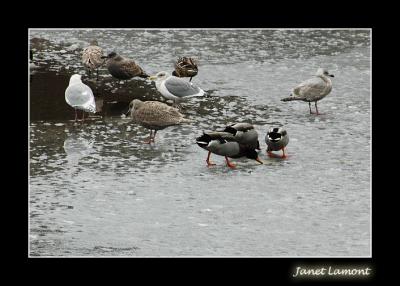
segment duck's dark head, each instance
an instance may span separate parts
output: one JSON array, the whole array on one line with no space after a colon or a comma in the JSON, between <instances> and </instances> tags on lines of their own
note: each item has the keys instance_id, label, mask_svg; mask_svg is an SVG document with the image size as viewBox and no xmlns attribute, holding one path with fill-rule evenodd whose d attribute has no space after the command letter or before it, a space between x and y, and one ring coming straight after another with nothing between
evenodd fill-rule
<instances>
[{"instance_id":1,"label":"duck's dark head","mask_svg":"<svg viewBox=\"0 0 400 286\"><path fill-rule=\"evenodd\" d=\"M263 164L263 163L260 159L257 152L253 149L251 149L246 152L246 156L247 158L255 160L261 164Z\"/></svg>"},{"instance_id":2,"label":"duck's dark head","mask_svg":"<svg viewBox=\"0 0 400 286\"><path fill-rule=\"evenodd\" d=\"M227 132L230 133L235 136L237 132L237 131L234 127L230 126L227 126L223 131L223 132Z\"/></svg>"},{"instance_id":3,"label":"duck's dark head","mask_svg":"<svg viewBox=\"0 0 400 286\"><path fill-rule=\"evenodd\" d=\"M101 58L103 59L108 58L106 59L111 59L117 57L117 53L113 51L114 52L110 52L107 56L102 56Z\"/></svg>"},{"instance_id":4,"label":"duck's dark head","mask_svg":"<svg viewBox=\"0 0 400 286\"><path fill-rule=\"evenodd\" d=\"M212 139L210 136L204 133L203 134L203 135L197 138L196 139L196 143L202 148L206 148Z\"/></svg>"},{"instance_id":5,"label":"duck's dark head","mask_svg":"<svg viewBox=\"0 0 400 286\"><path fill-rule=\"evenodd\" d=\"M283 137L287 135L287 131L282 128L278 128L274 127L276 128L270 128L267 134L268 140L272 142L276 142L280 141Z\"/></svg>"}]
</instances>

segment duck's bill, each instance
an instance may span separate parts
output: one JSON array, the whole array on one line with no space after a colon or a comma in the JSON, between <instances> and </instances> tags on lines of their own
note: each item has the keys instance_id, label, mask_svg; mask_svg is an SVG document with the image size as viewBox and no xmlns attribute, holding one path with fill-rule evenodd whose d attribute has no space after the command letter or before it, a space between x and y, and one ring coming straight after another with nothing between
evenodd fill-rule
<instances>
[{"instance_id":1,"label":"duck's bill","mask_svg":"<svg viewBox=\"0 0 400 286\"><path fill-rule=\"evenodd\" d=\"M101 56L101 59L107 59L109 57L107 56Z\"/></svg>"},{"instance_id":2,"label":"duck's bill","mask_svg":"<svg viewBox=\"0 0 400 286\"><path fill-rule=\"evenodd\" d=\"M150 76L146 79L148 79L152 81L156 80L157 76Z\"/></svg>"},{"instance_id":3,"label":"duck's bill","mask_svg":"<svg viewBox=\"0 0 400 286\"><path fill-rule=\"evenodd\" d=\"M264 164L263 161L262 162L258 156L255 160L261 164Z\"/></svg>"},{"instance_id":4,"label":"duck's bill","mask_svg":"<svg viewBox=\"0 0 400 286\"><path fill-rule=\"evenodd\" d=\"M332 74L328 75L331 77L334 77L334 75Z\"/></svg>"}]
</instances>

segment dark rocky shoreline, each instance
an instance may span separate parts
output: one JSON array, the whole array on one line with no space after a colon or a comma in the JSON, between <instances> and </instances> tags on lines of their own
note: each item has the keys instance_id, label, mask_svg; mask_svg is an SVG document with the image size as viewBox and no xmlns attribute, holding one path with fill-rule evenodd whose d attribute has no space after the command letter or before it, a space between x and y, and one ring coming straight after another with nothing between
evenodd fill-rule
<instances>
[{"instance_id":1,"label":"dark rocky shoreline","mask_svg":"<svg viewBox=\"0 0 400 286\"><path fill-rule=\"evenodd\" d=\"M69 81L71 75L77 73L82 74L82 81L92 89L96 100L97 113L88 117L109 116L119 116L126 111L130 101L134 99L164 101L155 88L155 84L145 79L137 78L120 82L110 76L105 66L99 68L99 79L97 82L95 73L90 76L85 70L81 62L81 54L82 48L78 47L64 46L53 45L50 41L37 38L31 38L31 45L34 68L30 70L30 90L29 94L30 102L30 120L60 120L73 118L74 112L72 108L66 104L64 92L68 85ZM69 62L76 62L73 66Z\"/></svg>"}]
</instances>

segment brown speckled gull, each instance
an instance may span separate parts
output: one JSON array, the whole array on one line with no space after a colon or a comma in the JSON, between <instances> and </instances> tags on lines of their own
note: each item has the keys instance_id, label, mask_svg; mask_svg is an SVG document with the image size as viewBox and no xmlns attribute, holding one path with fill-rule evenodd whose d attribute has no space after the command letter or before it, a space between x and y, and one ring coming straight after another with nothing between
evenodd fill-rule
<instances>
[{"instance_id":1,"label":"brown speckled gull","mask_svg":"<svg viewBox=\"0 0 400 286\"><path fill-rule=\"evenodd\" d=\"M109 55L102 58L107 58L107 62L106 62L108 70L112 76L120 80L125 80L130 79L137 76L138 77L146 78L149 77L143 70L140 66L136 64L134 60L123 57L112 51Z\"/></svg>"},{"instance_id":2,"label":"brown speckled gull","mask_svg":"<svg viewBox=\"0 0 400 286\"><path fill-rule=\"evenodd\" d=\"M150 144L151 142L155 142L155 136L157 131L164 129L170 126L177 125L184 123L188 123L192 121L183 117L179 110L164 103L156 101L143 101L136 99L130 103L128 111L135 122L148 129L150 129L150 135L149 140L144 143ZM154 135L151 134L154 129Z\"/></svg>"},{"instance_id":3,"label":"brown speckled gull","mask_svg":"<svg viewBox=\"0 0 400 286\"><path fill-rule=\"evenodd\" d=\"M97 40L93 40L90 45L83 50L82 55L82 63L89 72L89 76L91 72L92 71L96 70L97 72L97 80L98 78L98 68L103 65L105 61L103 57L103 52L102 48L99 47L98 44Z\"/></svg>"}]
</instances>

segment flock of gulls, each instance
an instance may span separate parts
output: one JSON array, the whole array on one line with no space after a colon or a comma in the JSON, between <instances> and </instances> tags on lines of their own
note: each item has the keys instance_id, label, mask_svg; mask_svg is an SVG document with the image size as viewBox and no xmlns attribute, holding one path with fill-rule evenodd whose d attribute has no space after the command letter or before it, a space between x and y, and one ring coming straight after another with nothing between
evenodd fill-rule
<instances>
[{"instance_id":1,"label":"flock of gulls","mask_svg":"<svg viewBox=\"0 0 400 286\"><path fill-rule=\"evenodd\" d=\"M117 80L127 80L136 77L145 78L155 82L156 88L164 98L174 101L172 106L158 101L143 101L136 99L130 102L128 113L134 122L150 130L150 136L144 143L150 144L155 142L156 132L170 126L193 122L183 116L180 110L180 103L192 97L203 96L206 92L191 82L192 78L198 74L198 63L195 59L188 57L181 57L176 62L172 73L162 71L150 77L134 60L121 56L114 52L105 55L95 39L82 53L82 63L90 76L96 71L97 81L99 69L105 64L110 74ZM207 166L216 165L209 160L212 153L217 155L224 156L228 167L235 168L236 164L231 163L228 158L237 158L244 157L255 160L261 164L264 163L259 159L257 150L261 150L258 138L258 134L253 125L249 123L238 123L227 126L223 130L205 131L195 140L198 146L208 151L208 155L206 160ZM332 91L331 73L320 67L314 77L301 83L293 89L289 97L281 99L283 102L297 100L308 102L311 115L315 112L311 111L311 102L314 102L317 116L320 114L316 103ZM82 110L82 121L84 120L85 112L96 113L96 106L94 96L91 88L82 82L81 75L75 74L70 77L69 85L65 91L65 99L68 104L75 109L75 122L78 116L77 110ZM288 132L283 127L271 127L265 137L265 141L267 145L267 154L271 157L277 157L271 152L276 151L282 151L280 158L286 158L285 149L289 142Z\"/></svg>"}]
</instances>

